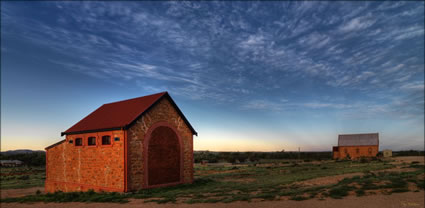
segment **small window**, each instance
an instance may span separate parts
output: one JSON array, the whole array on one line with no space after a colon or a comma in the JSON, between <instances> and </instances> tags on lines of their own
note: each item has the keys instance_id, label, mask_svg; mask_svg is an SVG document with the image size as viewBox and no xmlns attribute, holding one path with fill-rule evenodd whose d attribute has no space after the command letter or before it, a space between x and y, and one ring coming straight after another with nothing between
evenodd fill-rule
<instances>
[{"instance_id":1,"label":"small window","mask_svg":"<svg viewBox=\"0 0 425 208\"><path fill-rule=\"evenodd\" d=\"M372 148L369 148L368 150L369 154L372 154Z\"/></svg>"},{"instance_id":2,"label":"small window","mask_svg":"<svg viewBox=\"0 0 425 208\"><path fill-rule=\"evenodd\" d=\"M111 136L102 136L102 145L110 145L111 143Z\"/></svg>"},{"instance_id":3,"label":"small window","mask_svg":"<svg viewBox=\"0 0 425 208\"><path fill-rule=\"evenodd\" d=\"M348 151L345 147L344 151L347 155Z\"/></svg>"},{"instance_id":4,"label":"small window","mask_svg":"<svg viewBox=\"0 0 425 208\"><path fill-rule=\"evenodd\" d=\"M359 154L359 148L357 148L356 151L357 154Z\"/></svg>"},{"instance_id":5,"label":"small window","mask_svg":"<svg viewBox=\"0 0 425 208\"><path fill-rule=\"evenodd\" d=\"M75 146L82 146L82 138L76 138L75 141Z\"/></svg>"},{"instance_id":6,"label":"small window","mask_svg":"<svg viewBox=\"0 0 425 208\"><path fill-rule=\"evenodd\" d=\"M88 137L88 144L87 142L88 146L95 146L96 144L96 137Z\"/></svg>"}]
</instances>

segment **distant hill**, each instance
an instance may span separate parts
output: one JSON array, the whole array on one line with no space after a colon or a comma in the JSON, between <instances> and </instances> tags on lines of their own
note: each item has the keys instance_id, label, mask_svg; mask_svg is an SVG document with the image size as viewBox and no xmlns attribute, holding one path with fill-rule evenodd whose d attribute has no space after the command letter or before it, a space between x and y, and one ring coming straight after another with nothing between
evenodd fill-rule
<instances>
[{"instance_id":1,"label":"distant hill","mask_svg":"<svg viewBox=\"0 0 425 208\"><path fill-rule=\"evenodd\" d=\"M1 152L1 154L5 155L9 155L24 154L28 154L40 152L40 153L45 151L39 150L34 150L24 149L20 149L18 150L12 150Z\"/></svg>"},{"instance_id":2,"label":"distant hill","mask_svg":"<svg viewBox=\"0 0 425 208\"><path fill-rule=\"evenodd\" d=\"M0 160L17 160L22 161L24 165L29 166L45 166L46 157L45 151L37 150L21 149L19 150L13 150L2 152L0 152Z\"/></svg>"}]
</instances>

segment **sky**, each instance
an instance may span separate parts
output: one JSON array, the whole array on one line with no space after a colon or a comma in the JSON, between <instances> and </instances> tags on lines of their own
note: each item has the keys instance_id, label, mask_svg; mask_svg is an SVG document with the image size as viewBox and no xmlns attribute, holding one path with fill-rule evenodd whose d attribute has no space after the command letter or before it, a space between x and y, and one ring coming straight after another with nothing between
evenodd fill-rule
<instances>
[{"instance_id":1,"label":"sky","mask_svg":"<svg viewBox=\"0 0 425 208\"><path fill-rule=\"evenodd\" d=\"M343 2L310 1L280 2L231 1L227 2L180 2L172 1L150 2L53 1L23 2L1 1L1 150L26 149L41 149L63 139L60 134L103 104L165 91L170 94L200 136L194 138L194 149L216 151L296 151L330 151L337 143L338 134L379 132L381 149L406 150L424 150L424 2L383 2L379 1Z\"/></svg>"}]
</instances>

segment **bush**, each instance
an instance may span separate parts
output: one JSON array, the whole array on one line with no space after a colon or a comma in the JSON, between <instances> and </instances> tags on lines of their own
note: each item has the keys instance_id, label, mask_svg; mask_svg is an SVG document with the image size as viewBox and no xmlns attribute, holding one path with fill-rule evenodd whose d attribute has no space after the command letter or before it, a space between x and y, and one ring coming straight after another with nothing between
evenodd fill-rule
<instances>
[{"instance_id":1,"label":"bush","mask_svg":"<svg viewBox=\"0 0 425 208\"><path fill-rule=\"evenodd\" d=\"M65 193L59 191L59 192L43 194L31 195L26 196L22 197L12 198L8 198L2 199L2 203L6 203L17 202L21 203L40 202L57 202L61 203L66 202L105 202L124 203L128 202L127 198L129 197L124 194L116 193L115 192L109 193L97 193L93 191L83 192L69 192Z\"/></svg>"},{"instance_id":2,"label":"bush","mask_svg":"<svg viewBox=\"0 0 425 208\"><path fill-rule=\"evenodd\" d=\"M288 199L298 201L307 200L308 198L309 197L300 196L293 196Z\"/></svg>"},{"instance_id":3,"label":"bush","mask_svg":"<svg viewBox=\"0 0 425 208\"><path fill-rule=\"evenodd\" d=\"M293 159L298 159L310 161L317 160L327 160L332 159L332 152L286 152L282 151L272 152L220 152L198 151L194 151L194 159L195 163L199 163L203 160L207 160L211 163L222 161L226 161L232 163L236 162L236 160L243 162L248 161L248 160L252 162L262 160L270 160Z\"/></svg>"},{"instance_id":4,"label":"bush","mask_svg":"<svg viewBox=\"0 0 425 208\"><path fill-rule=\"evenodd\" d=\"M29 180L30 177L28 175L24 175L17 178L20 180Z\"/></svg>"},{"instance_id":5,"label":"bush","mask_svg":"<svg viewBox=\"0 0 425 208\"><path fill-rule=\"evenodd\" d=\"M342 187L337 187L330 190L329 191L329 196L332 198L336 199L340 199L345 196L347 196L349 191L352 190L352 187L348 186L340 186Z\"/></svg>"},{"instance_id":6,"label":"bush","mask_svg":"<svg viewBox=\"0 0 425 208\"><path fill-rule=\"evenodd\" d=\"M424 156L424 151L408 150L410 151L400 151L394 152L393 150L393 156Z\"/></svg>"},{"instance_id":7,"label":"bush","mask_svg":"<svg viewBox=\"0 0 425 208\"><path fill-rule=\"evenodd\" d=\"M418 188L423 189L425 189L425 180L417 180L416 184Z\"/></svg>"},{"instance_id":8,"label":"bush","mask_svg":"<svg viewBox=\"0 0 425 208\"><path fill-rule=\"evenodd\" d=\"M360 163L368 163L369 161L369 159L365 157L361 157L360 159Z\"/></svg>"},{"instance_id":9,"label":"bush","mask_svg":"<svg viewBox=\"0 0 425 208\"><path fill-rule=\"evenodd\" d=\"M358 190L356 190L356 195L359 196L364 196L365 195L365 191L360 189Z\"/></svg>"},{"instance_id":10,"label":"bush","mask_svg":"<svg viewBox=\"0 0 425 208\"><path fill-rule=\"evenodd\" d=\"M394 188L396 189L392 189L391 193L400 193L407 192L410 190L406 188Z\"/></svg>"}]
</instances>

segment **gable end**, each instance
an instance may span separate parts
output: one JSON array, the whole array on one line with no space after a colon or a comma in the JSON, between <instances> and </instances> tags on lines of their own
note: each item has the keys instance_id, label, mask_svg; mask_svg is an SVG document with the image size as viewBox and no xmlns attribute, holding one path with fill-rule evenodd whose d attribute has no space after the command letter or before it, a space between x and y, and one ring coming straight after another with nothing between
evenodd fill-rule
<instances>
[{"instance_id":1,"label":"gable end","mask_svg":"<svg viewBox=\"0 0 425 208\"><path fill-rule=\"evenodd\" d=\"M147 110L142 113L129 124L125 126L124 127L123 129L125 130L129 128L134 124L147 112L148 112L161 101L161 100L166 98L172 105L174 108L182 118L185 123L189 128L192 132L192 134L198 136L198 134L194 129L182 112L178 107L171 97L171 95L170 97L167 91L162 97L154 102Z\"/></svg>"}]
</instances>

